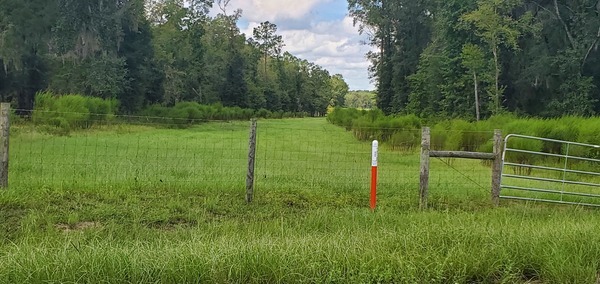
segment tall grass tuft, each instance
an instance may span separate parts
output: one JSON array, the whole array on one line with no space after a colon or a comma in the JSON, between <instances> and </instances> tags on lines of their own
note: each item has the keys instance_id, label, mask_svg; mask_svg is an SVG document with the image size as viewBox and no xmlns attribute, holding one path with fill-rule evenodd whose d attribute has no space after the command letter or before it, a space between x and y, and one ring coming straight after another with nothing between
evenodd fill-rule
<instances>
[{"instance_id":1,"label":"tall grass tuft","mask_svg":"<svg viewBox=\"0 0 600 284\"><path fill-rule=\"evenodd\" d=\"M37 125L46 126L47 130L63 134L68 134L71 130L78 129L85 129L90 127L96 123L107 121L113 118L118 105L118 101L111 99L107 100L99 98L72 94L66 95L56 95L50 92L40 92L36 94L34 108L32 115L33 122Z\"/></svg>"},{"instance_id":2,"label":"tall grass tuft","mask_svg":"<svg viewBox=\"0 0 600 284\"><path fill-rule=\"evenodd\" d=\"M265 109L261 109L257 111L250 109L245 109L238 107L226 107L220 104L206 105L202 105L196 102L180 102L172 107L168 107L160 105L151 105L140 112L139 115L145 117L150 120L155 119L164 124L165 118L169 119L172 124L180 128L184 128L198 123L210 121L221 121L248 120L252 118L301 118L309 115L303 112L291 113L293 112L272 112Z\"/></svg>"},{"instance_id":3,"label":"tall grass tuft","mask_svg":"<svg viewBox=\"0 0 600 284\"><path fill-rule=\"evenodd\" d=\"M493 131L500 128L504 135L511 134L519 134L553 139L558 140L579 142L600 145L600 118L585 118L570 116L554 119L520 118L509 113L490 117L487 121L471 122L460 119L427 122L431 128L431 148L435 150L474 151L491 152ZM397 116L386 116L379 110L362 110L339 108L335 108L328 114L327 119L330 123L340 126L353 133L358 140L365 141L376 139L389 145L394 149L408 149L418 146L420 141L420 128L427 123L413 115ZM519 145L511 145L528 150L560 154L565 154L566 150L562 144L553 142L518 141ZM600 156L600 151L589 150L584 150L588 152L570 153L590 157ZM518 157L522 162L531 162L531 157ZM582 149L571 149L571 151L582 151Z\"/></svg>"}]
</instances>

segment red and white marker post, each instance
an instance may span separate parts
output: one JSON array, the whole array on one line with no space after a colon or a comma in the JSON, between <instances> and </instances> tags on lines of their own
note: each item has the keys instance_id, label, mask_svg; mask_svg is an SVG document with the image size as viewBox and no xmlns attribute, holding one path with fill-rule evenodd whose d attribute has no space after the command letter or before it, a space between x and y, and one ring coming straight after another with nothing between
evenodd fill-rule
<instances>
[{"instance_id":1,"label":"red and white marker post","mask_svg":"<svg viewBox=\"0 0 600 284\"><path fill-rule=\"evenodd\" d=\"M371 186L370 203L370 207L372 211L374 211L376 206L377 186L377 175L378 153L378 142L379 141L375 140L372 143L372 156L371 177Z\"/></svg>"}]
</instances>

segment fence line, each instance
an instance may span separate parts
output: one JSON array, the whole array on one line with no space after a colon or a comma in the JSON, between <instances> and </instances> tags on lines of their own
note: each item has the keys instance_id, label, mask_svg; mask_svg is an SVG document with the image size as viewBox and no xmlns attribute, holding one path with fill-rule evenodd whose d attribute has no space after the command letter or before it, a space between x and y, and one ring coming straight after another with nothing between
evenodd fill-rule
<instances>
[{"instance_id":1,"label":"fence line","mask_svg":"<svg viewBox=\"0 0 600 284\"><path fill-rule=\"evenodd\" d=\"M492 202L496 205L498 205L500 193L500 182L502 167L501 153L502 137L500 130L495 130L494 134L493 153L486 153L462 151L430 151L431 139L431 132L429 127L424 127L422 130L421 155L420 186L419 196L420 198L420 209L426 209L428 206L429 186L430 164L430 157L445 158L456 158L482 160L492 160L491 195Z\"/></svg>"},{"instance_id":2,"label":"fence line","mask_svg":"<svg viewBox=\"0 0 600 284\"><path fill-rule=\"evenodd\" d=\"M149 186L191 188L199 186L221 188L236 188L244 182L246 158L241 154L247 151L247 138L239 132L248 128L243 122L225 122L213 123L183 132L175 128L167 119L164 124L154 120L153 124L143 123L129 123L98 121L93 121L94 128L82 131L76 130L66 134L56 133L57 127L49 124L29 125L13 128L14 136L11 142L11 181L14 186L65 187L144 187Z\"/></svg>"},{"instance_id":3,"label":"fence line","mask_svg":"<svg viewBox=\"0 0 600 284\"><path fill-rule=\"evenodd\" d=\"M118 116L108 119L100 115L90 115L86 123L64 131L51 111L34 120L22 121L11 126L10 176L11 188L45 188L49 189L72 188L106 189L131 188L139 190L156 188L198 190L218 193L235 194L249 202L258 197L282 199L286 207L303 205L323 198L310 199L312 195L328 196L325 202L341 202L368 206L371 157L371 137L362 137L368 141L357 140L356 134L317 118L260 121L255 133L254 165L254 176L251 171L252 143L249 139L249 125L247 121L227 121L173 123L172 118L148 118L136 116ZM373 136L385 134L396 138L383 143L379 155L378 201L382 207L393 206L414 207L418 201L416 190L419 186L419 156L414 141L422 137L416 129L369 129ZM469 191L462 188L480 188L487 166L445 158L442 163L431 161L433 169L430 181L433 185L431 205L450 199L462 201ZM461 151L480 148L489 141L490 132L454 132L442 133L433 131L432 140L432 158L442 146L453 145L449 150ZM460 196L453 190L438 190L441 185L459 188Z\"/></svg>"}]
</instances>

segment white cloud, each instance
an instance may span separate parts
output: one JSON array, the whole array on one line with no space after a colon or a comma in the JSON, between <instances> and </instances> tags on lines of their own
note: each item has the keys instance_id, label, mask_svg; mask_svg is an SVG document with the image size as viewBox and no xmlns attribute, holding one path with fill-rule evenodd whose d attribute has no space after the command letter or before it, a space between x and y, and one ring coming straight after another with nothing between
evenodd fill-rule
<instances>
[{"instance_id":1,"label":"white cloud","mask_svg":"<svg viewBox=\"0 0 600 284\"><path fill-rule=\"evenodd\" d=\"M232 0L229 5L235 9L239 8L243 10L245 18L251 21L261 22L264 21L275 21L279 19L299 19L307 15L316 5L330 1L332 0Z\"/></svg>"},{"instance_id":2,"label":"white cloud","mask_svg":"<svg viewBox=\"0 0 600 284\"><path fill-rule=\"evenodd\" d=\"M260 22L268 20L273 22L279 26L278 34L282 35L285 44L284 51L287 51L300 58L308 60L322 66L332 74L342 74L352 89L370 89L374 88L368 77L369 62L364 55L373 49L363 44L365 37L359 35L358 29L353 26L353 19L347 16L324 20L318 20L311 9L319 9L318 5L333 1L346 1L344 0L306 0L302 1L280 0L232 0L230 5L232 9L242 8L244 11L242 20L245 24L241 28L242 32L251 38L253 28L257 27ZM302 24L298 26L298 19L303 19Z\"/></svg>"},{"instance_id":3,"label":"white cloud","mask_svg":"<svg viewBox=\"0 0 600 284\"><path fill-rule=\"evenodd\" d=\"M312 25L310 29L296 30L285 30L280 32L286 45L285 50L301 58L303 58L322 66L333 74L342 74L352 89L374 89L368 77L368 69L370 64L364 55L372 49L372 48L363 44L364 37L360 36L357 29L353 27L351 18L347 17L336 21L318 22Z\"/></svg>"}]
</instances>

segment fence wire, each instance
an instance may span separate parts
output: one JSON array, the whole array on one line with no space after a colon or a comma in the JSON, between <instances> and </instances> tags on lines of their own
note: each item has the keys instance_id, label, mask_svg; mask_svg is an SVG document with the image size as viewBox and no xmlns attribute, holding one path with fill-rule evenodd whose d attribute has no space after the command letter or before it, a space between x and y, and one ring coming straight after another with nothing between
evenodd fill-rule
<instances>
[{"instance_id":1,"label":"fence wire","mask_svg":"<svg viewBox=\"0 0 600 284\"><path fill-rule=\"evenodd\" d=\"M14 120L11 127L9 187L58 189L67 188L112 189L125 187L145 190L158 187L198 189L219 191L235 191L243 195L247 170L249 122L199 121L180 119L152 117L89 115L82 125L64 125L65 121L56 117L65 117L65 113L45 112L37 117ZM348 131L328 123L322 118L304 119L262 120L258 122L255 180L256 199L273 194L293 194L301 196L326 196L332 202L368 204L371 160L371 142L374 137L382 139L379 154L378 198L380 206L413 207L418 204L420 149L420 129L363 129L359 132ZM432 205L446 206L479 201L489 203L491 176L490 163L472 160L432 158L430 173L430 200ZM491 145L492 132L462 133L434 133L432 137L432 148L439 150L482 150Z\"/></svg>"},{"instance_id":2,"label":"fence wire","mask_svg":"<svg viewBox=\"0 0 600 284\"><path fill-rule=\"evenodd\" d=\"M325 128L315 129L297 128L276 125L259 127L258 134L258 166L257 170L259 186L267 188L278 189L351 190L357 190L368 185L371 150L370 145L349 140L342 142L337 139L340 137L332 137ZM351 146L347 146L348 141Z\"/></svg>"},{"instance_id":3,"label":"fence wire","mask_svg":"<svg viewBox=\"0 0 600 284\"><path fill-rule=\"evenodd\" d=\"M492 174L491 165L491 161L454 158L431 158L430 163L429 198L430 204L434 207L485 206L491 204L491 181ZM431 137L432 145L432 150L453 151L484 152L492 153L493 147L493 131L432 131Z\"/></svg>"},{"instance_id":4,"label":"fence wire","mask_svg":"<svg viewBox=\"0 0 600 284\"><path fill-rule=\"evenodd\" d=\"M51 188L74 187L106 188L127 187L211 187L216 190L242 187L244 182L246 159L244 155L247 151L246 123L238 122L214 122L197 126L186 125L168 118L146 118L127 116L122 116L107 120L90 116L85 125L78 128L68 128L50 119L26 123L18 122L11 127L9 185L19 187L40 187ZM49 118L59 114L48 113ZM186 131L180 128L190 126Z\"/></svg>"}]
</instances>

